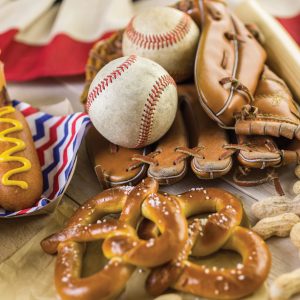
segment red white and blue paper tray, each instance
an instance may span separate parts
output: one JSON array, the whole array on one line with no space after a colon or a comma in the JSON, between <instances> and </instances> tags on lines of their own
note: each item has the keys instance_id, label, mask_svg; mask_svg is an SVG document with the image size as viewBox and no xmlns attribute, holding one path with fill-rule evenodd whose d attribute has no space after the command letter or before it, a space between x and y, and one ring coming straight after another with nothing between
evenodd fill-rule
<instances>
[{"instance_id":1,"label":"red white and blue paper tray","mask_svg":"<svg viewBox=\"0 0 300 300\"><path fill-rule=\"evenodd\" d=\"M32 207L15 212L6 211L0 207L0 218L14 217L35 214L39 212L47 211L46 207L61 198L71 178L75 164L78 150L87 128L90 124L90 120L87 114L83 113L76 113L64 116L55 116L42 112L23 102L14 100L12 103L15 108L22 112L26 119L29 125L38 155L42 171L43 179L43 193L40 199Z\"/></svg>"}]
</instances>

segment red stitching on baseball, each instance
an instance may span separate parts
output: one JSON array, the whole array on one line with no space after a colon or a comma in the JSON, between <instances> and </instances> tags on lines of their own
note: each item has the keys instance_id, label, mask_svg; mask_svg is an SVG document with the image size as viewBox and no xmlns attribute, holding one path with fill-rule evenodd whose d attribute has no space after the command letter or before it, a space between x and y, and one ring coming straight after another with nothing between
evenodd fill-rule
<instances>
[{"instance_id":1,"label":"red stitching on baseball","mask_svg":"<svg viewBox=\"0 0 300 300\"><path fill-rule=\"evenodd\" d=\"M137 56L135 55L131 55L120 65L97 84L89 94L87 99L86 108L87 112L89 112L90 107L93 102L97 96L104 91L107 86L123 74L132 64L136 62L137 58Z\"/></svg>"},{"instance_id":2,"label":"red stitching on baseball","mask_svg":"<svg viewBox=\"0 0 300 300\"><path fill-rule=\"evenodd\" d=\"M142 147L148 140L151 134L156 106L162 94L166 88L170 85L176 86L175 82L171 76L167 74L160 77L156 81L152 88L146 101L141 119L141 123L139 131L139 135L136 147Z\"/></svg>"},{"instance_id":3,"label":"red stitching on baseball","mask_svg":"<svg viewBox=\"0 0 300 300\"><path fill-rule=\"evenodd\" d=\"M146 34L138 32L134 27L133 23L135 18L136 17L132 18L125 31L128 38L133 44L137 45L142 48L150 50L150 49L154 50L170 46L177 43L182 40L189 31L191 26L190 19L188 15L184 14L174 29L169 32L161 34Z\"/></svg>"}]
</instances>

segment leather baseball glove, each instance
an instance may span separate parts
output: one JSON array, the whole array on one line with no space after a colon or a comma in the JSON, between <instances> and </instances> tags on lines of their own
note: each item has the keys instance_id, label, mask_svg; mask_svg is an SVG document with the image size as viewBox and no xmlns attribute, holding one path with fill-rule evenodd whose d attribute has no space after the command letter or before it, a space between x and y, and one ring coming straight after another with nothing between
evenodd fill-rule
<instances>
[{"instance_id":1,"label":"leather baseball glove","mask_svg":"<svg viewBox=\"0 0 300 300\"><path fill-rule=\"evenodd\" d=\"M279 137L281 136L290 139L300 139L300 133L299 129L300 117L298 109L285 83L267 67L265 66L266 54L256 35L257 31L244 25L227 7L224 1L214 0L200 0L198 8L201 13L201 26L202 32L195 64L195 80L201 105L208 115L217 122L220 126L231 129L235 129L236 135L255 135Z\"/></svg>"},{"instance_id":2,"label":"leather baseball glove","mask_svg":"<svg viewBox=\"0 0 300 300\"><path fill-rule=\"evenodd\" d=\"M212 179L225 175L232 168L232 150L225 149L225 146L229 144L229 139L225 130L221 128L205 114L199 103L196 90L193 83L178 86L179 102L179 106L174 123L166 135L155 144L143 149L129 149L117 146L110 143L93 128L91 128L87 135L86 140L87 151L96 174L99 181L105 187L127 184L135 184L147 175L155 179L161 184L171 184L179 181L186 175L188 168L188 159L192 156L191 167L196 176L202 179Z\"/></svg>"},{"instance_id":3,"label":"leather baseball glove","mask_svg":"<svg viewBox=\"0 0 300 300\"><path fill-rule=\"evenodd\" d=\"M146 149L127 149L110 144L92 128L87 137L87 149L98 178L105 187L123 184L135 184L147 174L156 179L162 184L168 184L180 181L187 171L188 157L192 156L191 168L199 178L215 178L225 175L232 167L232 154L237 152L238 161L244 168L242 176L249 173L248 169L264 169L268 171L266 176L262 175L263 179L251 180L251 185L276 178L272 168L281 166L285 164L298 162L298 145L294 142L283 148L281 140L274 140L269 132L257 133L257 127L254 132L250 124L277 113L273 103L281 103L279 108L282 118L291 118L293 122L299 122L298 111L284 82L280 79L265 66L266 53L257 39L261 40L261 36L255 27L246 26L230 12L224 1L201 0L197 1L186 0L176 3L175 7L190 14L202 30L195 66L195 82L198 96L192 83L178 86L180 98L180 108L177 113L175 121L169 132L155 145ZM108 62L122 55L122 29L108 39L97 44L91 50L86 69L86 84L81 100L85 103L90 83L99 70ZM221 127L235 129L238 134L230 139L235 142L230 144L226 131ZM244 178L235 180L243 184Z\"/></svg>"},{"instance_id":4,"label":"leather baseball glove","mask_svg":"<svg viewBox=\"0 0 300 300\"><path fill-rule=\"evenodd\" d=\"M277 191L281 194L283 192L278 183L278 177L274 169L289 163L299 164L299 150L297 141L300 137L299 125L300 117L298 108L285 83L265 65L266 54L261 44L263 39L258 30L253 26L245 26L227 7L225 1L215 1L204 0L195 2L201 17L201 36L195 64L195 80L201 105L208 115L222 127L235 130L236 145L227 145L225 149L236 151L238 160L243 167L237 170L243 170L235 174L234 178L237 183L244 185L252 185L262 183L271 180L276 182ZM257 169L264 169L263 173Z\"/></svg>"},{"instance_id":5,"label":"leather baseball glove","mask_svg":"<svg viewBox=\"0 0 300 300\"><path fill-rule=\"evenodd\" d=\"M285 194L280 186L278 175L274 168L278 168L284 165L293 164L296 166L300 163L299 154L300 156L300 141L297 139L290 140L281 136L277 137L272 137L268 135L237 135L238 145L227 145L227 149L237 150L239 163L244 167L238 169L234 176L234 181L238 184L246 186L251 186L263 183L269 181L274 181L276 189L279 194ZM256 91L254 96L253 105L250 109L255 109L257 114L261 114L268 116L268 112L277 116L278 119L288 117L296 122L300 121L300 115L298 107L285 83L266 66L265 66ZM239 122L243 122L243 114L248 112L246 109L239 116ZM262 169L265 171L252 170L253 169ZM256 126L255 120L251 126Z\"/></svg>"},{"instance_id":6,"label":"leather baseball glove","mask_svg":"<svg viewBox=\"0 0 300 300\"><path fill-rule=\"evenodd\" d=\"M222 176L230 170L232 165L231 152L222 147L229 143L227 134L224 129L220 128L208 118L199 104L197 94L193 84L179 86L180 106L173 125L169 131L157 144L145 149L128 149L111 144L93 128L87 133L86 144L88 153L97 176L104 187L127 184L136 184L147 174L157 180L161 184L169 184L174 183L182 179L188 170L188 158L192 156L191 166L195 174L201 178L214 178ZM86 69L86 83L81 98L82 103L85 104L90 84L97 73L103 66L112 60L122 56L122 40L123 30L120 30L105 41L101 41L94 46L90 52ZM194 1L184 0L177 3L174 7L188 13L200 25L199 11L195 8Z\"/></svg>"},{"instance_id":7,"label":"leather baseball glove","mask_svg":"<svg viewBox=\"0 0 300 300\"><path fill-rule=\"evenodd\" d=\"M260 114L266 117L270 115L276 116L278 120L281 118L288 118L293 121L299 123L300 119L300 114L297 105L284 81L276 75L266 66L265 66L254 96L252 107L244 107L244 110L237 116L238 120L238 128L245 134L257 130L255 120L252 123L253 128L249 127L250 122L245 123L246 128L242 127L244 117L248 118L248 112L258 115ZM299 164L299 156L300 152L298 140L291 140L281 137L273 138L268 132L263 135L249 135L237 134L238 145L235 149L239 149L238 158L239 162L246 167L262 169L266 167L280 167L287 164ZM265 130L267 131L268 124L266 122ZM234 144L231 149L234 149Z\"/></svg>"}]
</instances>

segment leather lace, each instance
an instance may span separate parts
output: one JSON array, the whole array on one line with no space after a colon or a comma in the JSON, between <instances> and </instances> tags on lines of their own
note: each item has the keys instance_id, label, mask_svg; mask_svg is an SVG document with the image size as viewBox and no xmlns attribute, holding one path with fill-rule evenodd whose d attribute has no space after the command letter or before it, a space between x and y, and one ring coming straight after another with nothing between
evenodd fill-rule
<instances>
[{"instance_id":1,"label":"leather lace","mask_svg":"<svg viewBox=\"0 0 300 300\"><path fill-rule=\"evenodd\" d=\"M248 99L248 103L250 104L254 103L254 98L252 94L246 86L241 83L238 79L231 77L224 77L218 82L224 87L232 88L236 91L244 93L247 97Z\"/></svg>"},{"instance_id":2,"label":"leather lace","mask_svg":"<svg viewBox=\"0 0 300 300\"><path fill-rule=\"evenodd\" d=\"M174 150L177 152L182 153L182 155L177 158L174 162L174 165L176 165L183 161L185 159L189 157L195 157L200 159L204 159L204 156L202 152L200 151L204 149L204 147L202 146L198 146L193 148L183 147L178 147Z\"/></svg>"},{"instance_id":3,"label":"leather lace","mask_svg":"<svg viewBox=\"0 0 300 300\"><path fill-rule=\"evenodd\" d=\"M235 33L228 32L224 32L226 33L224 34L227 39L230 40L235 40L241 43L244 43L245 41L241 36Z\"/></svg>"},{"instance_id":4,"label":"leather lace","mask_svg":"<svg viewBox=\"0 0 300 300\"><path fill-rule=\"evenodd\" d=\"M251 169L247 167L239 166L235 171L233 175L233 179L236 184L243 186L256 186L265 183L269 182L273 182L276 192L281 196L285 195L285 194L281 185L279 177L276 170L273 168L267 168L266 171L266 176L260 179L256 179L248 180L246 177L248 176L251 171ZM246 180L243 180L238 177L240 175L244 176Z\"/></svg>"},{"instance_id":5,"label":"leather lace","mask_svg":"<svg viewBox=\"0 0 300 300\"><path fill-rule=\"evenodd\" d=\"M161 151L159 150L151 152L147 155L145 155L135 154L131 159L132 161L136 161L134 163L130 165L127 169L127 171L130 171L135 169L139 167L144 164L154 165L157 166L158 164L159 163L155 160L155 156L161 153Z\"/></svg>"}]
</instances>

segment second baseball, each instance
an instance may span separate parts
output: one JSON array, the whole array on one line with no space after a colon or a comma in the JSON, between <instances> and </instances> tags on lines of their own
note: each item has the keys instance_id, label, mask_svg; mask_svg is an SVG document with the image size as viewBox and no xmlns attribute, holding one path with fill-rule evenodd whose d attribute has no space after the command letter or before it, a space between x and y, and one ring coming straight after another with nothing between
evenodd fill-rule
<instances>
[{"instance_id":1,"label":"second baseball","mask_svg":"<svg viewBox=\"0 0 300 300\"><path fill-rule=\"evenodd\" d=\"M148 58L158 63L166 69L176 82L180 82L190 78L193 76L195 57L200 34L199 29L196 24L189 15L176 9L168 7L153 7L139 14L132 19L126 28L123 37L122 51L124 55L136 54L140 56Z\"/></svg>"},{"instance_id":2,"label":"second baseball","mask_svg":"<svg viewBox=\"0 0 300 300\"><path fill-rule=\"evenodd\" d=\"M173 79L166 70L156 63L148 59L132 55L119 58L111 62L101 69L94 79L90 87L87 102L87 110L94 126L105 138L114 144L129 148L139 148L151 144L161 138L170 128L174 120L178 102L176 85Z\"/></svg>"}]
</instances>

